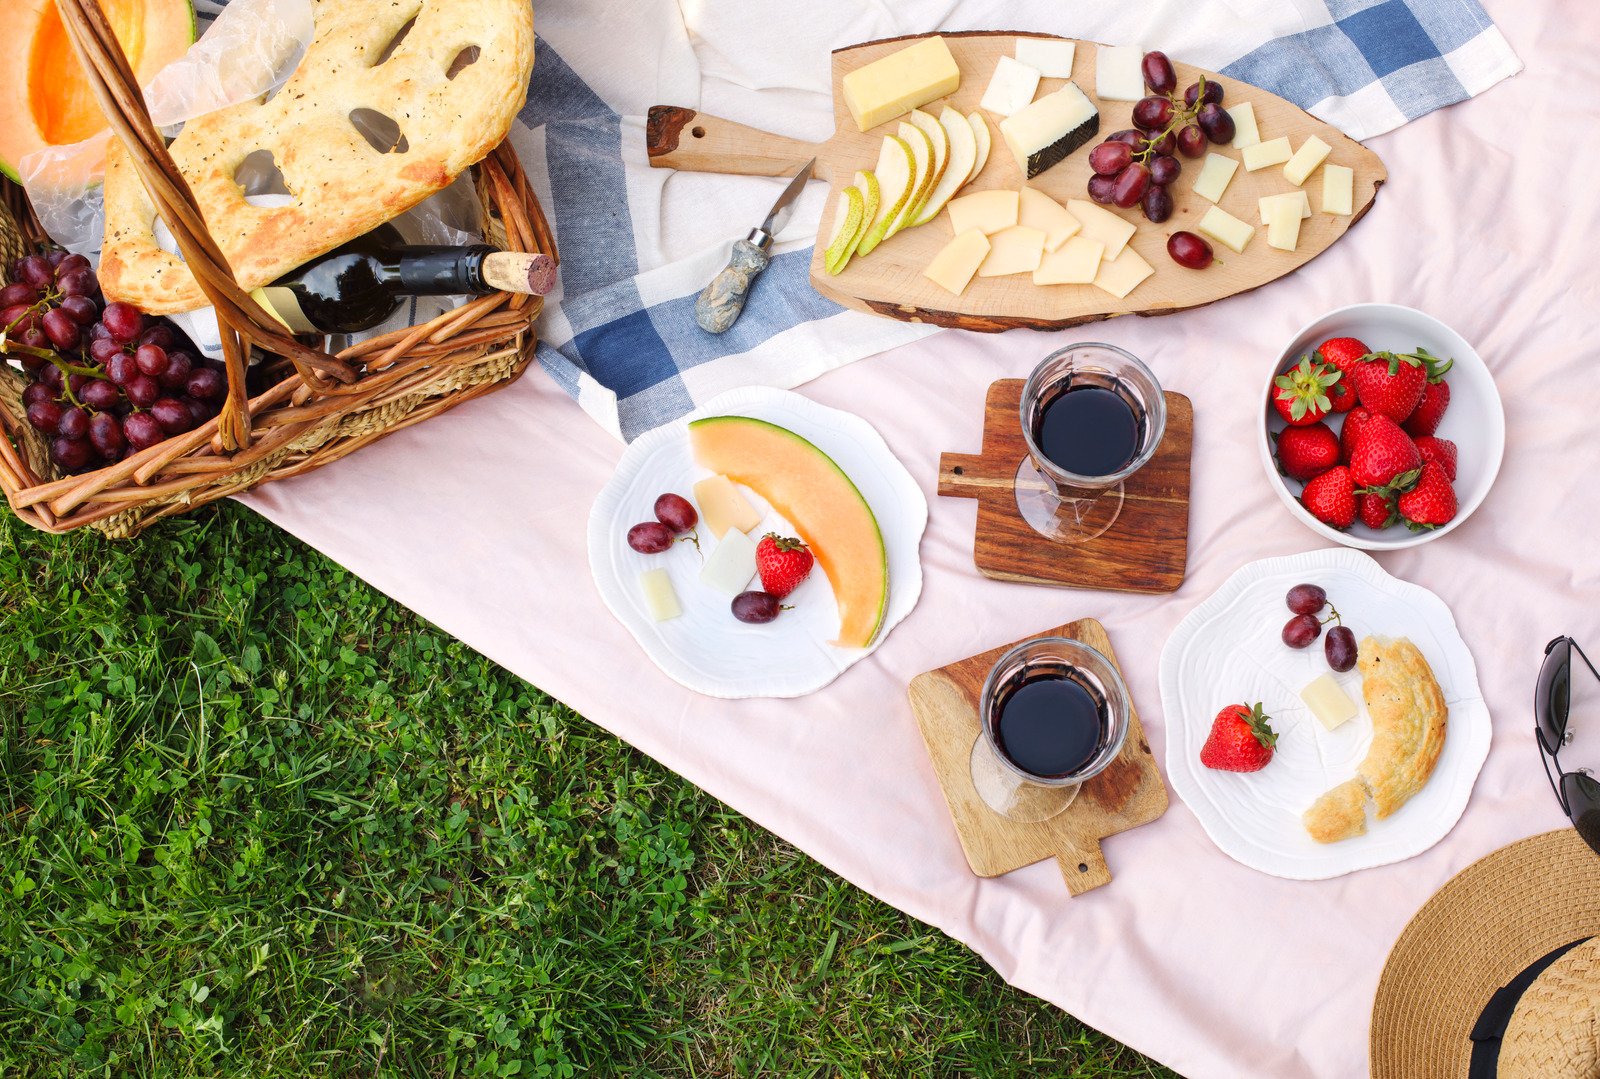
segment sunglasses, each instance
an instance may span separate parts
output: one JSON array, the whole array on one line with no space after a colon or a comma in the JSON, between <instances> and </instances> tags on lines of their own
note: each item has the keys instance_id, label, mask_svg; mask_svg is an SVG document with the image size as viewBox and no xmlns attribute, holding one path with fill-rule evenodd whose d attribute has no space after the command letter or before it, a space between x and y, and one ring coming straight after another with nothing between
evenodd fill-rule
<instances>
[{"instance_id":1,"label":"sunglasses","mask_svg":"<svg viewBox=\"0 0 1600 1079\"><path fill-rule=\"evenodd\" d=\"M1562 772L1558 752L1572 741L1575 732L1569 727L1572 667L1572 656L1575 652L1599 682L1600 674L1572 638L1564 636L1553 640L1547 645L1536 688L1535 702L1536 732L1547 776L1562 808L1586 843L1600 855L1600 782L1584 770Z\"/></svg>"}]
</instances>

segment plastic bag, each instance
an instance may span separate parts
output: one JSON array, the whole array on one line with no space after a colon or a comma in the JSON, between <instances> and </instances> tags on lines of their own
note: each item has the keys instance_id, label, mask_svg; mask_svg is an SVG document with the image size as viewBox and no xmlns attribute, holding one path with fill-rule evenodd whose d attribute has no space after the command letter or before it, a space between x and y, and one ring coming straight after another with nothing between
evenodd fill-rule
<instances>
[{"instance_id":1,"label":"plastic bag","mask_svg":"<svg viewBox=\"0 0 1600 1079\"><path fill-rule=\"evenodd\" d=\"M314 19L310 0L232 0L185 56L159 71L143 90L152 121L170 136L189 119L276 91L290 78L313 39ZM71 251L94 256L101 246L104 224L101 184L111 132L105 131L81 143L45 148L26 157L18 164L22 181L42 225L56 242Z\"/></svg>"}]
</instances>

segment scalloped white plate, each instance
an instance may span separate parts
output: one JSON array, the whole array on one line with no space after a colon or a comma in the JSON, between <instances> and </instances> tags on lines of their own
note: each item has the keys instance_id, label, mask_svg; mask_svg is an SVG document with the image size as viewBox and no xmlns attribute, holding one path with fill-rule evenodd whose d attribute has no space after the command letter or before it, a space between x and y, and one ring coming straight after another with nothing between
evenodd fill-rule
<instances>
[{"instance_id":1,"label":"scalloped white plate","mask_svg":"<svg viewBox=\"0 0 1600 1079\"><path fill-rule=\"evenodd\" d=\"M1391 576L1371 557L1349 548L1332 548L1246 564L1184 618L1166 642L1160 662L1160 686L1166 721L1167 770L1174 788L1223 852L1258 871L1290 879L1322 879L1399 861L1426 851L1449 832L1463 812L1489 748L1492 722L1478 685L1474 661L1446 604L1430 591ZM1431 780L1397 812L1381 822L1371 816L1367 834L1335 844L1317 844L1304 831L1300 815L1325 790L1353 776L1371 741L1371 723L1362 700L1360 669L1334 676L1360 708L1358 715L1335 731L1327 732L1300 699L1299 690L1328 669L1321 640L1303 651L1285 647L1279 633L1291 614L1283 600L1288 588L1300 582L1320 584L1359 640L1369 634L1409 638L1424 653L1444 693L1449 710L1445 745ZM1242 774L1207 769L1197 759L1217 713L1229 703L1262 701L1280 737L1273 760L1261 772Z\"/></svg>"},{"instance_id":2,"label":"scalloped white plate","mask_svg":"<svg viewBox=\"0 0 1600 1079\"><path fill-rule=\"evenodd\" d=\"M821 688L875 649L916 604L922 587L919 548L929 515L926 500L920 488L874 428L863 419L782 389L750 387L726 392L686 417L651 431L629 445L590 513L588 536L590 565L601 598L663 672L692 690L719 698L800 696ZM701 556L690 543L679 543L660 555L642 555L628 548L625 537L631 525L652 519L656 497L670 490L691 499L693 484L711 473L694 462L687 431L687 421L713 415L745 415L781 425L811 441L835 461L858 487L878 520L888 554L890 593L883 626L869 649L845 649L827 643L838 635L838 613L829 584L819 566L785 602L795 607L765 626L750 626L733 619L729 597L700 582ZM667 567L684 614L659 624L651 619L638 586L639 573L654 567ZM743 491L764 517L753 537L770 530L792 535L794 531L752 491ZM717 541L703 532L701 542L708 558Z\"/></svg>"}]
</instances>

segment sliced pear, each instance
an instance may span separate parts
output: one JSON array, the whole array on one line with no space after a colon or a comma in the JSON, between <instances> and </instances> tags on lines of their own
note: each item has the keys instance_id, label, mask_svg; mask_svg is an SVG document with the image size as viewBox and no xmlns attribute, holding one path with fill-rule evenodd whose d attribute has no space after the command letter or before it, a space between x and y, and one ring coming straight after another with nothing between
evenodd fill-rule
<instances>
[{"instance_id":1,"label":"sliced pear","mask_svg":"<svg viewBox=\"0 0 1600 1079\"><path fill-rule=\"evenodd\" d=\"M913 223L921 226L936 217L950 199L968 181L977 152L976 140L973 129L964 116L947 105L940 114L939 121L949 143L950 151L945 171L936 184Z\"/></svg>"},{"instance_id":2,"label":"sliced pear","mask_svg":"<svg viewBox=\"0 0 1600 1079\"><path fill-rule=\"evenodd\" d=\"M913 206L903 227L910 227L923 221L922 213L933 192L947 170L950 152L949 137L941 123L931 115L920 110L913 110L909 117L910 121L928 136L933 151L931 180L919 201Z\"/></svg>"},{"instance_id":3,"label":"sliced pear","mask_svg":"<svg viewBox=\"0 0 1600 1079\"><path fill-rule=\"evenodd\" d=\"M898 136L910 146L914 160L914 175L912 193L887 232L886 237L894 235L909 225L912 215L932 188L933 146L926 133L911 123L903 121L899 124Z\"/></svg>"},{"instance_id":4,"label":"sliced pear","mask_svg":"<svg viewBox=\"0 0 1600 1079\"><path fill-rule=\"evenodd\" d=\"M880 186L875 174L871 170L856 172L854 177L855 185L862 193L864 201L862 219L849 246L849 255L853 257L873 220L879 205L880 197Z\"/></svg>"},{"instance_id":5,"label":"sliced pear","mask_svg":"<svg viewBox=\"0 0 1600 1079\"><path fill-rule=\"evenodd\" d=\"M886 135L880 150L880 156L874 172L879 186L880 199L871 222L859 244L856 252L857 256L867 256L885 238L912 195L917 177L914 154L910 145L896 135Z\"/></svg>"},{"instance_id":6,"label":"sliced pear","mask_svg":"<svg viewBox=\"0 0 1600 1079\"><path fill-rule=\"evenodd\" d=\"M844 189L836 203L835 214L824 257L825 267L832 276L842 271L850 256L850 247L855 238L859 234L864 205L864 197L860 189L853 185Z\"/></svg>"},{"instance_id":7,"label":"sliced pear","mask_svg":"<svg viewBox=\"0 0 1600 1079\"><path fill-rule=\"evenodd\" d=\"M992 142L991 134L987 122L981 114L975 111L966 117L973 130L977 152L968 181L975 179L983 169L988 159Z\"/></svg>"}]
</instances>

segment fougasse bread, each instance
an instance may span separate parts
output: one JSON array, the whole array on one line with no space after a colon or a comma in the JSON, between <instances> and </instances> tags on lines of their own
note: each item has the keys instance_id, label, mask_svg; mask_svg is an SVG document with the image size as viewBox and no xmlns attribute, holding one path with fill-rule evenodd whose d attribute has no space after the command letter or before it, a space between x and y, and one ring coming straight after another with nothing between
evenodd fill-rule
<instances>
[{"instance_id":1,"label":"fougasse bread","mask_svg":"<svg viewBox=\"0 0 1600 1079\"><path fill-rule=\"evenodd\" d=\"M1355 777L1328 790L1303 815L1303 823L1313 840L1329 844L1366 833L1366 802L1372 800L1378 820L1393 814L1427 784L1437 764L1445 742L1448 712L1444 696L1426 659L1410 640L1387 640L1367 636L1358 647L1358 665L1363 677L1363 695L1373 726L1373 741Z\"/></svg>"},{"instance_id":2,"label":"fougasse bread","mask_svg":"<svg viewBox=\"0 0 1600 1079\"><path fill-rule=\"evenodd\" d=\"M531 0L313 0L316 36L294 74L271 100L246 102L190 121L170 146L171 155L191 186L209 228L243 289L253 289L403 213L447 185L502 142L525 99L535 51ZM106 233L99 275L105 295L159 315L193 310L209 303L181 259L160 249L153 233L154 208L121 143L113 140L105 183ZM246 156L269 149L293 200L280 208L251 207L233 176ZM351 120L352 113L365 108L395 122L400 136L388 153L374 147Z\"/></svg>"}]
</instances>

